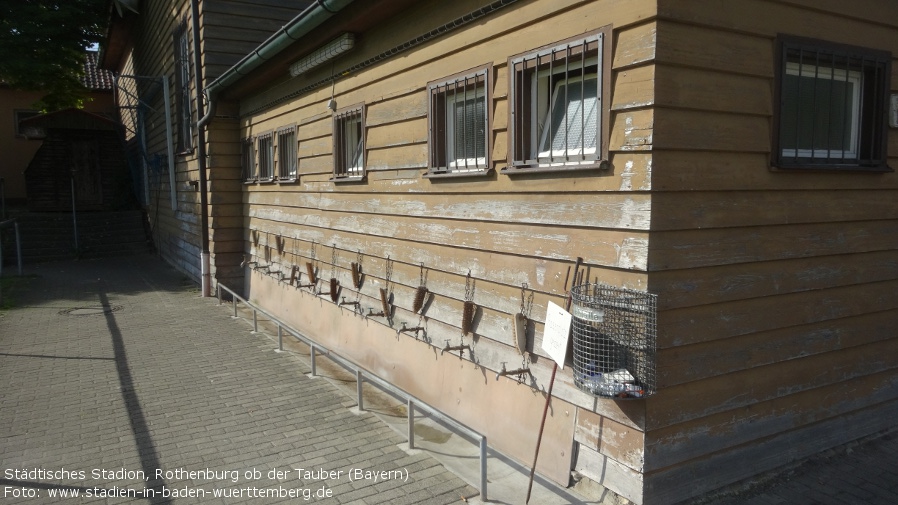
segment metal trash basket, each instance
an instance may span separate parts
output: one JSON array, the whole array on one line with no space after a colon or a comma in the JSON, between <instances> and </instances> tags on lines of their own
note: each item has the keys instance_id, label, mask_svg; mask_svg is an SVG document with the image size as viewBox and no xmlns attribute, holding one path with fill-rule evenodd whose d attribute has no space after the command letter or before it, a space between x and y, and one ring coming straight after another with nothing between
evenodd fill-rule
<instances>
[{"instance_id":1,"label":"metal trash basket","mask_svg":"<svg viewBox=\"0 0 898 505\"><path fill-rule=\"evenodd\" d=\"M573 371L575 383L579 389L600 397L621 398L640 398L652 395L656 390L656 370L657 296L650 293L600 284L586 284L572 287L572 309Z\"/></svg>"}]
</instances>

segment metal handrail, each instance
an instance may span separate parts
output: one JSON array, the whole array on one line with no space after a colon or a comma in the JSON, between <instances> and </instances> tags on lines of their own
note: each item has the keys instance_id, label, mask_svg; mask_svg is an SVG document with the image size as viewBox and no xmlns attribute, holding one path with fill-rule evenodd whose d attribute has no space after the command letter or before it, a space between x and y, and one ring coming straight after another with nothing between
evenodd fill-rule
<instances>
[{"instance_id":1,"label":"metal handrail","mask_svg":"<svg viewBox=\"0 0 898 505\"><path fill-rule=\"evenodd\" d=\"M5 227L11 226L14 228L16 248L18 272L19 276L23 275L23 262L21 248L21 241L17 219L13 218L8 220L0 222L0 231ZM2 276L3 262L3 258L2 239L0 239L0 276Z\"/></svg>"},{"instance_id":2,"label":"metal handrail","mask_svg":"<svg viewBox=\"0 0 898 505\"><path fill-rule=\"evenodd\" d=\"M449 425L469 438L479 440L480 458L480 497L482 501L487 502L487 437L477 432L384 379L311 339L283 322L269 312L248 301L223 284L218 283L216 291L219 305L222 305L222 291L229 293L234 301L234 317L237 317L237 301L241 302L253 311L253 331L258 333L258 313L262 313L277 325L279 351L283 351L283 330L310 347L311 375L316 377L316 351L320 350L331 359L345 368L355 372L357 384L357 403L359 411L364 411L362 391L362 383L367 380L386 391L407 401L408 421L408 441L409 449L414 449L414 417L415 409L425 411L442 423Z\"/></svg>"}]
</instances>

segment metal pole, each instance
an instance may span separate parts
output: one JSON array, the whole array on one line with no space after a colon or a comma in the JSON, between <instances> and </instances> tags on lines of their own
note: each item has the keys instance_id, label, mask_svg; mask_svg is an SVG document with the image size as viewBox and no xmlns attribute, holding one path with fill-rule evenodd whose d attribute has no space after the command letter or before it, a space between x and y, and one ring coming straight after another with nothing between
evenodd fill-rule
<instances>
[{"instance_id":1,"label":"metal pole","mask_svg":"<svg viewBox=\"0 0 898 505\"><path fill-rule=\"evenodd\" d=\"M409 449L414 449L414 404L411 398L409 398L407 403L408 421L408 443Z\"/></svg>"},{"instance_id":2,"label":"metal pole","mask_svg":"<svg viewBox=\"0 0 898 505\"><path fill-rule=\"evenodd\" d=\"M71 184L72 206L73 217L74 237L75 252L77 254L79 250L78 235L78 231L76 213L76 205L75 182L74 180L75 176L75 170L71 170Z\"/></svg>"},{"instance_id":3,"label":"metal pole","mask_svg":"<svg viewBox=\"0 0 898 505\"><path fill-rule=\"evenodd\" d=\"M480 489L481 501L486 502L488 501L487 492L487 438L482 435L480 442L480 470L481 476Z\"/></svg>"},{"instance_id":4,"label":"metal pole","mask_svg":"<svg viewBox=\"0 0 898 505\"><path fill-rule=\"evenodd\" d=\"M253 308L253 322L254 332L258 332L258 323L257 312L255 308Z\"/></svg>"},{"instance_id":5,"label":"metal pole","mask_svg":"<svg viewBox=\"0 0 898 505\"><path fill-rule=\"evenodd\" d=\"M277 328L278 332L278 340L279 350L283 352L283 341L282 328L279 324Z\"/></svg>"},{"instance_id":6,"label":"metal pole","mask_svg":"<svg viewBox=\"0 0 898 505\"><path fill-rule=\"evenodd\" d=\"M16 246L17 255L18 271L18 275L21 276L23 275L23 259L21 249L21 244L18 221L14 222L14 227Z\"/></svg>"},{"instance_id":7,"label":"metal pole","mask_svg":"<svg viewBox=\"0 0 898 505\"><path fill-rule=\"evenodd\" d=\"M544 428L558 366L557 362L554 364L547 392L542 419L539 429L533 462L530 473L525 504L529 503L531 495L536 466ZM565 289L568 293L565 310L570 310L571 303L570 288L568 285L569 278L565 278ZM574 269L574 275L572 283L576 281L579 269L583 261L582 257L578 257ZM568 274L571 272L568 269Z\"/></svg>"},{"instance_id":8,"label":"metal pole","mask_svg":"<svg viewBox=\"0 0 898 505\"><path fill-rule=\"evenodd\" d=\"M316 365L316 349L314 346L310 346L311 373L312 376L315 377L317 372Z\"/></svg>"},{"instance_id":9,"label":"metal pole","mask_svg":"<svg viewBox=\"0 0 898 505\"><path fill-rule=\"evenodd\" d=\"M363 376L361 370L356 370L357 380L357 402L359 411L364 411L363 398L363 387L362 389L363 381Z\"/></svg>"}]
</instances>

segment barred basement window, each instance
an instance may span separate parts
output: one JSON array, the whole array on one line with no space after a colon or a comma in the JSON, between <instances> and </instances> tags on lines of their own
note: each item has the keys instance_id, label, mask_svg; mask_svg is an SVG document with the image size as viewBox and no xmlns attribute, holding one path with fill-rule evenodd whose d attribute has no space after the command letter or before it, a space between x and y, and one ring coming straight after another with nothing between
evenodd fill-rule
<instances>
[{"instance_id":1,"label":"barred basement window","mask_svg":"<svg viewBox=\"0 0 898 505\"><path fill-rule=\"evenodd\" d=\"M295 181L297 177L297 154L296 131L295 126L291 126L280 129L277 134L278 154L278 179L284 181Z\"/></svg>"},{"instance_id":2,"label":"barred basement window","mask_svg":"<svg viewBox=\"0 0 898 505\"><path fill-rule=\"evenodd\" d=\"M842 169L886 169L886 114L891 56L888 52L854 47L795 37L781 36L778 43L776 132L773 165L782 168Z\"/></svg>"},{"instance_id":3,"label":"barred basement window","mask_svg":"<svg viewBox=\"0 0 898 505\"><path fill-rule=\"evenodd\" d=\"M259 181L272 181L274 176L273 168L274 164L274 155L273 136L271 132L258 136L258 159Z\"/></svg>"},{"instance_id":4,"label":"barred basement window","mask_svg":"<svg viewBox=\"0 0 898 505\"><path fill-rule=\"evenodd\" d=\"M241 162L244 180L248 182L256 181L255 163L254 143L252 138L244 138L241 142Z\"/></svg>"},{"instance_id":5,"label":"barred basement window","mask_svg":"<svg viewBox=\"0 0 898 505\"><path fill-rule=\"evenodd\" d=\"M364 176L365 152L364 105L356 105L337 111L334 117L334 179L356 179Z\"/></svg>"},{"instance_id":6,"label":"barred basement window","mask_svg":"<svg viewBox=\"0 0 898 505\"><path fill-rule=\"evenodd\" d=\"M182 21L173 35L175 62L176 107L177 117L177 145L178 151L183 153L191 150L193 146L192 102L190 88L190 78L191 70L188 33L186 21Z\"/></svg>"},{"instance_id":7,"label":"barred basement window","mask_svg":"<svg viewBox=\"0 0 898 505\"><path fill-rule=\"evenodd\" d=\"M489 138L490 124L489 105L491 97L489 77L490 67L472 73L429 84L429 159L431 173L483 172L489 168Z\"/></svg>"},{"instance_id":8,"label":"barred basement window","mask_svg":"<svg viewBox=\"0 0 898 505\"><path fill-rule=\"evenodd\" d=\"M510 161L513 168L575 168L594 167L607 158L607 142L604 138L608 123L608 82L610 59L607 38L611 28L606 27L590 35L564 41L509 59L510 77Z\"/></svg>"}]
</instances>

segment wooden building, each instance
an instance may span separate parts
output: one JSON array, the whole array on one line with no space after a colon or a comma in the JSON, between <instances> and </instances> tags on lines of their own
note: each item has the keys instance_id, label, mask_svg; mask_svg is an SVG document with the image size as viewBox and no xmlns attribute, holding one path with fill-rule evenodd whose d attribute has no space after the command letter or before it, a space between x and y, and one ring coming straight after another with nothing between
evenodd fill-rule
<instances>
[{"instance_id":1,"label":"wooden building","mask_svg":"<svg viewBox=\"0 0 898 505\"><path fill-rule=\"evenodd\" d=\"M208 192L216 195L206 204L209 221L204 222L200 188L196 93L197 70L202 84L210 82L243 57L311 2L306 0L197 0L196 23L191 12L192 0L176 0L171 2L142 2L137 11L129 10L127 1L115 8L110 1L110 23L101 52L100 67L116 74L116 98L133 162L138 166L144 190L142 198L152 225L155 245L165 260L197 281L201 281L204 243L216 243L216 250L211 253L209 274L232 283L241 281L242 273L239 267L243 237L242 222L238 215L226 215L216 207L220 201L240 201L240 186L218 179L208 185ZM214 162L219 154L214 146L209 148L208 160ZM202 64L197 68L197 50ZM217 140L212 136L208 140L212 146Z\"/></svg>"},{"instance_id":2,"label":"wooden building","mask_svg":"<svg viewBox=\"0 0 898 505\"><path fill-rule=\"evenodd\" d=\"M496 450L529 464L553 366L541 347L547 303L564 304L566 274L580 256L591 280L657 294L657 393L628 401L597 397L577 387L569 366L559 370L537 471L566 486L572 469L638 504L678 503L889 427L898 412L898 179L898 134L887 116L898 87L898 5L892 2L609 0L327 1L311 5L228 70L207 81L208 115L199 122L208 134L211 251L222 258L213 268L242 269L243 278L216 277L300 330L487 436ZM196 228L193 194L183 204L192 211L165 217L186 244ZM515 348L514 321L519 312L533 321L525 358ZM531 370L521 378L494 376L504 365ZM361 315L381 310L385 293L393 317ZM464 320L466 300L477 305L473 320ZM316 289L296 287L309 282L308 269L316 273Z\"/></svg>"}]
</instances>

